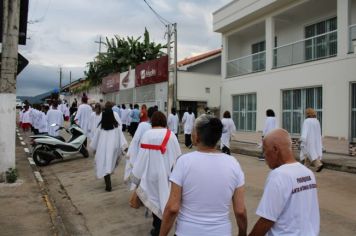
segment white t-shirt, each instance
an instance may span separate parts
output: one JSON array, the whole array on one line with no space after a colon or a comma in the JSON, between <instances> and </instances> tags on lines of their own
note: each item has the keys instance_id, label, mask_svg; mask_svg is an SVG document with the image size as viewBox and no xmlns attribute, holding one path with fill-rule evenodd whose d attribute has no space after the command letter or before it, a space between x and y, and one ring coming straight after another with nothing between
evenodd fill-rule
<instances>
[{"instance_id":1,"label":"white t-shirt","mask_svg":"<svg viewBox=\"0 0 356 236\"><path fill-rule=\"evenodd\" d=\"M310 236L319 235L320 220L318 198L317 193L315 176L309 169L299 163L294 163L290 164L285 164L271 171L267 178L262 198L257 209L256 214L264 218L275 222L273 226L266 235L269 236L281 235L296 236L302 236L306 235Z\"/></svg>"},{"instance_id":2,"label":"white t-shirt","mask_svg":"<svg viewBox=\"0 0 356 236\"><path fill-rule=\"evenodd\" d=\"M232 199L235 189L244 185L244 175L238 162L234 157L221 153L205 153L196 151L180 156L170 177L170 181L182 187L182 203L177 220L176 235L181 236L201 235L208 236L232 236L232 228L229 216L229 208L232 203Z\"/></svg>"}]
</instances>

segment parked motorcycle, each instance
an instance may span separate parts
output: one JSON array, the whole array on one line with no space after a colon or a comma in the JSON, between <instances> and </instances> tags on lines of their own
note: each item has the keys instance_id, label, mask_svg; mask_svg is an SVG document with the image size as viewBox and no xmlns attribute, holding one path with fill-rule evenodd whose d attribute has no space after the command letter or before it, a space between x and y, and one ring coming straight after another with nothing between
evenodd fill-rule
<instances>
[{"instance_id":1,"label":"parked motorcycle","mask_svg":"<svg viewBox=\"0 0 356 236\"><path fill-rule=\"evenodd\" d=\"M44 166L49 164L52 160L57 159L62 159L70 155L81 153L85 158L89 157L88 151L85 145L87 137L85 135L83 131L80 127L76 125L71 125L68 129L61 127L57 130L64 130L71 135L70 139L66 142L64 138L60 136L55 137L48 135L44 134L31 136L32 140L32 144L33 148L32 157L35 163L39 166ZM54 124L50 126L59 126Z\"/></svg>"}]
</instances>

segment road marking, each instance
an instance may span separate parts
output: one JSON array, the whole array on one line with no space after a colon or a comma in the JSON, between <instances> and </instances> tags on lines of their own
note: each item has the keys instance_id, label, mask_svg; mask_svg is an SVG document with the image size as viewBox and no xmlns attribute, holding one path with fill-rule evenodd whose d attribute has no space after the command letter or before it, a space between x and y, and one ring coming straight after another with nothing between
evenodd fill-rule
<instances>
[{"instance_id":1,"label":"road marking","mask_svg":"<svg viewBox=\"0 0 356 236\"><path fill-rule=\"evenodd\" d=\"M24 139L22 137L18 137L20 138L18 139L22 141Z\"/></svg>"},{"instance_id":2,"label":"road marking","mask_svg":"<svg viewBox=\"0 0 356 236\"><path fill-rule=\"evenodd\" d=\"M28 148L24 148L24 151L27 153L29 153L29 149Z\"/></svg>"},{"instance_id":3,"label":"road marking","mask_svg":"<svg viewBox=\"0 0 356 236\"><path fill-rule=\"evenodd\" d=\"M33 159L32 158L28 158L30 164L32 165L36 165Z\"/></svg>"},{"instance_id":4,"label":"road marking","mask_svg":"<svg viewBox=\"0 0 356 236\"><path fill-rule=\"evenodd\" d=\"M25 142L21 142L22 145L26 145L26 143Z\"/></svg>"},{"instance_id":5,"label":"road marking","mask_svg":"<svg viewBox=\"0 0 356 236\"><path fill-rule=\"evenodd\" d=\"M35 171L34 174L36 178L39 182L43 182L43 179L41 175L38 171Z\"/></svg>"}]
</instances>

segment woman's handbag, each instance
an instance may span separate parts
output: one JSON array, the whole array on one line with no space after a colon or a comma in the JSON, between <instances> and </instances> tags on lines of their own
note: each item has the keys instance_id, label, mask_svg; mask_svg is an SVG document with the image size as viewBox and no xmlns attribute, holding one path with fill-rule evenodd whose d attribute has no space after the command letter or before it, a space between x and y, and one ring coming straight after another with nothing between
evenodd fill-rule
<instances>
[{"instance_id":1,"label":"woman's handbag","mask_svg":"<svg viewBox=\"0 0 356 236\"><path fill-rule=\"evenodd\" d=\"M141 208L139 207L143 205L143 204L141 200L139 198L136 192L136 190L134 190L131 195L129 201L130 208L131 207L135 209Z\"/></svg>"}]
</instances>

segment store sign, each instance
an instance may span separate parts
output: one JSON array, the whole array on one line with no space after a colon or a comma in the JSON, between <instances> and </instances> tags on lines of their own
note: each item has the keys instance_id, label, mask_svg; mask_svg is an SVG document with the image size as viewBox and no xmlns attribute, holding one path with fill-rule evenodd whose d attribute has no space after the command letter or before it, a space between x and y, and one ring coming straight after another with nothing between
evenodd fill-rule
<instances>
[{"instance_id":1,"label":"store sign","mask_svg":"<svg viewBox=\"0 0 356 236\"><path fill-rule=\"evenodd\" d=\"M120 87L120 73L114 73L116 74L111 74L107 76L102 79L102 92L105 93L109 93L119 91Z\"/></svg>"},{"instance_id":2,"label":"store sign","mask_svg":"<svg viewBox=\"0 0 356 236\"><path fill-rule=\"evenodd\" d=\"M135 71L136 77L136 87L137 87L150 84L158 83L168 81L168 56L163 56L163 57L143 63L137 66L136 67Z\"/></svg>"},{"instance_id":3,"label":"store sign","mask_svg":"<svg viewBox=\"0 0 356 236\"><path fill-rule=\"evenodd\" d=\"M120 90L124 90L131 89L135 87L135 70L133 69L128 71L127 71L120 74Z\"/></svg>"}]
</instances>

